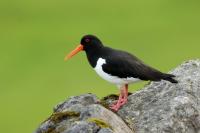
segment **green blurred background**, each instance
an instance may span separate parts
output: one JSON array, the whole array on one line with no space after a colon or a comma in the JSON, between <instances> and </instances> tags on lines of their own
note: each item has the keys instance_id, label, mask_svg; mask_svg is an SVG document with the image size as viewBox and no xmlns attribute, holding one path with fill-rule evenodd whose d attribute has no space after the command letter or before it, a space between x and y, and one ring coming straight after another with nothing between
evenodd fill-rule
<instances>
[{"instance_id":1,"label":"green blurred background","mask_svg":"<svg viewBox=\"0 0 200 133\"><path fill-rule=\"evenodd\" d=\"M105 96L111 93L119 93L114 85L108 83L97 76L88 63L84 52L80 53L68 62L63 61L65 55L73 49L79 42L81 37L86 34L96 34L106 45L119 49L125 50L135 54L145 62L165 72L169 71L185 60L192 59L200 57L200 1L196 0L185 1L179 0L125 0L121 1L111 0L100 0L102 1L86 0L82 1L78 0L9 0L5 1L0 1L0 103L1 107L0 112L0 131L3 133L24 133L33 132L41 122L51 114L53 106L71 96L86 93L93 93L100 97ZM130 86L130 92L142 87L144 83Z\"/></svg>"}]
</instances>

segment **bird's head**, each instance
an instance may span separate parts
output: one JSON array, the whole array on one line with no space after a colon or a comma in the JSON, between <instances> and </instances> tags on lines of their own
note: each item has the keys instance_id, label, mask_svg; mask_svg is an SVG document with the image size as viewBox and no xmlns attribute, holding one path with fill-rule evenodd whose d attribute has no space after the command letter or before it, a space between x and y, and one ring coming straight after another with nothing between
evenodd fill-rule
<instances>
[{"instance_id":1,"label":"bird's head","mask_svg":"<svg viewBox=\"0 0 200 133\"><path fill-rule=\"evenodd\" d=\"M96 36L92 35L86 35L84 36L83 36L79 45L65 57L64 61L65 59L65 61L69 59L73 56L79 52L84 50L84 51L88 52L86 51L93 51L98 49L102 47L103 45L102 43Z\"/></svg>"}]
</instances>

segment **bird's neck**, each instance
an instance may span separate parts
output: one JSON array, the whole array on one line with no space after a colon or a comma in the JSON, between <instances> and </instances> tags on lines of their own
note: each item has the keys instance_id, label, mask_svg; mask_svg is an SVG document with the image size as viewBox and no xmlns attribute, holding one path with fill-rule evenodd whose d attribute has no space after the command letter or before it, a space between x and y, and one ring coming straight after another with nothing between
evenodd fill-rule
<instances>
[{"instance_id":1,"label":"bird's neck","mask_svg":"<svg viewBox=\"0 0 200 133\"><path fill-rule=\"evenodd\" d=\"M96 66L97 61L101 56L101 52L102 54L101 50L102 52L103 47L100 47L95 49L89 50L86 51L87 58L90 64L93 68Z\"/></svg>"}]
</instances>

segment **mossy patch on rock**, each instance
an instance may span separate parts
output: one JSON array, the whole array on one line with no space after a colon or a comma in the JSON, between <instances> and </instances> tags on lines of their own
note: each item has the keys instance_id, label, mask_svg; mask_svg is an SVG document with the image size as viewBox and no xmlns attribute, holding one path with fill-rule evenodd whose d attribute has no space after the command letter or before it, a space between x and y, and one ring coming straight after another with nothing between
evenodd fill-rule
<instances>
[{"instance_id":1,"label":"mossy patch on rock","mask_svg":"<svg viewBox=\"0 0 200 133\"><path fill-rule=\"evenodd\" d=\"M57 123L63 120L63 119L74 118L78 118L80 115L80 113L72 111L67 111L63 112L60 112L52 114L51 118L50 116L51 121L55 122L56 123Z\"/></svg>"},{"instance_id":2,"label":"mossy patch on rock","mask_svg":"<svg viewBox=\"0 0 200 133\"><path fill-rule=\"evenodd\" d=\"M72 119L73 117L74 121L75 121L79 119L80 113L72 111L64 111L66 112L61 112L53 113L48 119L43 122L44 124L46 121L50 121L54 123L55 125L63 121L64 120L68 119ZM54 126L50 126L46 128L46 131L41 132L43 133L60 133L56 131Z\"/></svg>"},{"instance_id":3,"label":"mossy patch on rock","mask_svg":"<svg viewBox=\"0 0 200 133\"><path fill-rule=\"evenodd\" d=\"M99 103L106 108L109 108L110 103L113 101L117 100L119 96L120 95L113 94L111 94L107 96L102 98Z\"/></svg>"},{"instance_id":4,"label":"mossy patch on rock","mask_svg":"<svg viewBox=\"0 0 200 133\"><path fill-rule=\"evenodd\" d=\"M103 120L99 118L88 118L87 121L90 122L94 123L100 127L103 128L108 128L112 129L112 127L107 123Z\"/></svg>"},{"instance_id":5,"label":"mossy patch on rock","mask_svg":"<svg viewBox=\"0 0 200 133\"><path fill-rule=\"evenodd\" d=\"M55 128L50 128L45 132L43 133L59 133L55 131Z\"/></svg>"}]
</instances>

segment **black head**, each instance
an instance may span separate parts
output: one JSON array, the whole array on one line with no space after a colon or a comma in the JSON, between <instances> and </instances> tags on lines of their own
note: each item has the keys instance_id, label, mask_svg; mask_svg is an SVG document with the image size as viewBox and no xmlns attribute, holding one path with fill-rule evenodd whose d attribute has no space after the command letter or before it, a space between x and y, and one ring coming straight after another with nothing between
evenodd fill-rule
<instances>
[{"instance_id":1,"label":"black head","mask_svg":"<svg viewBox=\"0 0 200 133\"><path fill-rule=\"evenodd\" d=\"M93 53L97 51L104 46L103 45L101 42L96 36L92 35L86 35L84 36L83 36L79 45L72 51L66 56L64 60L67 60L79 52L83 50L85 50L87 54L88 53Z\"/></svg>"},{"instance_id":2,"label":"black head","mask_svg":"<svg viewBox=\"0 0 200 133\"><path fill-rule=\"evenodd\" d=\"M101 43L100 38L99 40L96 36L92 35L86 35L82 37L80 44L83 45L83 50L88 51L89 50L93 50L99 48L103 46L102 41Z\"/></svg>"}]
</instances>

